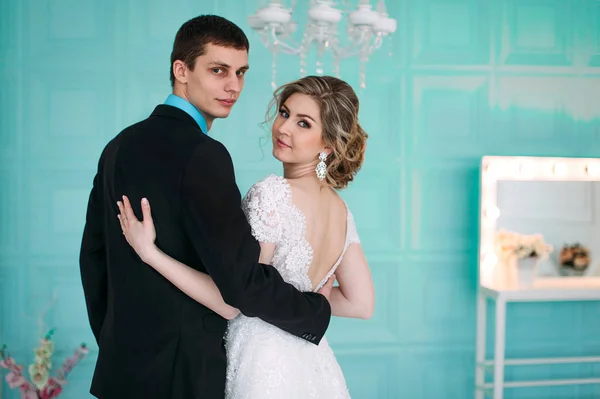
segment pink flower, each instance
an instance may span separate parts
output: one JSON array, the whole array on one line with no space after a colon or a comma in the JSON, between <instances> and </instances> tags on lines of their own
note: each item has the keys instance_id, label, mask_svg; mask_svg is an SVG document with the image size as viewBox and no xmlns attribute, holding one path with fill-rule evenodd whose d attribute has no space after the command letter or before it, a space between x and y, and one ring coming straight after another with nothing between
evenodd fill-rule
<instances>
[{"instance_id":1,"label":"pink flower","mask_svg":"<svg viewBox=\"0 0 600 399\"><path fill-rule=\"evenodd\" d=\"M9 385L10 388L13 389L27 383L26 379L21 375L14 372L9 372L6 376L6 380Z\"/></svg>"},{"instance_id":2,"label":"pink flower","mask_svg":"<svg viewBox=\"0 0 600 399\"><path fill-rule=\"evenodd\" d=\"M7 368L11 368L14 366L16 366L16 364L13 358L11 357L9 357L4 360L0 361L0 367Z\"/></svg>"},{"instance_id":3,"label":"pink flower","mask_svg":"<svg viewBox=\"0 0 600 399\"><path fill-rule=\"evenodd\" d=\"M66 380L55 377L53 377L50 379L52 383L53 383L57 386L62 386L66 384Z\"/></svg>"},{"instance_id":4,"label":"pink flower","mask_svg":"<svg viewBox=\"0 0 600 399\"><path fill-rule=\"evenodd\" d=\"M49 387L47 386L40 394L40 399L52 399L58 397L62 391L62 387L58 385L53 386Z\"/></svg>"},{"instance_id":5,"label":"pink flower","mask_svg":"<svg viewBox=\"0 0 600 399\"><path fill-rule=\"evenodd\" d=\"M23 383L19 386L19 390L21 393L21 399L39 399L37 394L35 390L31 384L23 378Z\"/></svg>"},{"instance_id":6,"label":"pink flower","mask_svg":"<svg viewBox=\"0 0 600 399\"><path fill-rule=\"evenodd\" d=\"M28 391L22 391L21 394L21 399L39 399L38 396L35 391L31 390L26 390Z\"/></svg>"}]
</instances>

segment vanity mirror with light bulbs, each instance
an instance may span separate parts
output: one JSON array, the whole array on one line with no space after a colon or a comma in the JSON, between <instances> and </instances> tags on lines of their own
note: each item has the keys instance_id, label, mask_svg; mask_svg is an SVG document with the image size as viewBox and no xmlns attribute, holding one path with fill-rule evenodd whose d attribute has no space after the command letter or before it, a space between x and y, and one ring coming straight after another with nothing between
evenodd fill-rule
<instances>
[{"instance_id":1,"label":"vanity mirror with light bulbs","mask_svg":"<svg viewBox=\"0 0 600 399\"><path fill-rule=\"evenodd\" d=\"M600 284L600 159L584 158L501 156L484 156L481 163L480 186L480 259L479 266L480 285L496 289L518 289L548 287L587 287Z\"/></svg>"},{"instance_id":2,"label":"vanity mirror with light bulbs","mask_svg":"<svg viewBox=\"0 0 600 399\"><path fill-rule=\"evenodd\" d=\"M600 363L600 356L586 356L531 358L506 358L506 330L507 302L600 301L600 159L586 158L503 156L484 156L481 162L479 224L479 283L477 301L475 399L503 399L505 389L563 385L600 384L600 376L562 379L505 381L504 374L505 366L520 366L588 363ZM488 358L487 309L488 298L492 300L494 308L493 356ZM492 381L486 378L487 371L492 373Z\"/></svg>"}]
</instances>

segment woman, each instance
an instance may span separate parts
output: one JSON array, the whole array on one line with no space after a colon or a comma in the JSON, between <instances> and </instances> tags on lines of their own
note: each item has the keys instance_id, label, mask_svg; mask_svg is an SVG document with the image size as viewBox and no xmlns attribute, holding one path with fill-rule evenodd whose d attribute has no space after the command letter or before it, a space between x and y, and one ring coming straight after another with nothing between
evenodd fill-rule
<instances>
[{"instance_id":1,"label":"woman","mask_svg":"<svg viewBox=\"0 0 600 399\"><path fill-rule=\"evenodd\" d=\"M270 107L271 111L277 110L272 125L273 156L283 163L283 177L271 175L252 186L243 201L243 208L261 248L260 262L274 265L286 281L303 291L316 291L336 278L340 286L332 288L329 298L333 316L369 319L372 315L374 304L374 291L369 268L362 249L351 212L335 190L344 189L362 166L368 136L358 123L359 101L353 89L344 81L328 76L309 76L287 84L278 89ZM148 201L142 199L143 223L137 220L126 197L119 205L121 226L127 240L144 262L150 265L185 293L230 321L226 336L227 366L226 398L349 398L344 376L325 338L317 346L286 333L258 318L247 317L225 303L210 277L176 261L160 251L154 244L155 233Z\"/></svg>"}]
</instances>

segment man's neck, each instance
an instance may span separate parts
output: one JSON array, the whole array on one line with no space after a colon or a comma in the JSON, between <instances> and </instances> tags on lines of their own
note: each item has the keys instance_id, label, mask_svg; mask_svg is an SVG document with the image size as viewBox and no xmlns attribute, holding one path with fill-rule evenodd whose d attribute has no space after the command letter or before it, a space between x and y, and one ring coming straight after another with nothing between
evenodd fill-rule
<instances>
[{"instance_id":1,"label":"man's neck","mask_svg":"<svg viewBox=\"0 0 600 399\"><path fill-rule=\"evenodd\" d=\"M214 118L213 118L209 116L203 111L194 105L189 99L185 91L179 88L174 88L172 92L172 94L177 96L185 100L194 106L200 113L203 117L206 122L207 130L210 131Z\"/></svg>"}]
</instances>

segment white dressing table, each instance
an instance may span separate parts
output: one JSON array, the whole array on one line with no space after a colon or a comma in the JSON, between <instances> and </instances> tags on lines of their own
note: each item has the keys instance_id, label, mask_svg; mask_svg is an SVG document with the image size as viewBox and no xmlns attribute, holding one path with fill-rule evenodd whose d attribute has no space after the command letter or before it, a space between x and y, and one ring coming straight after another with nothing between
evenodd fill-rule
<instances>
[{"instance_id":1,"label":"white dressing table","mask_svg":"<svg viewBox=\"0 0 600 399\"><path fill-rule=\"evenodd\" d=\"M600 376L593 378L583 378L505 382L504 377L505 366L581 363L600 363L600 356L565 357L529 358L515 358L509 359L505 358L506 338L506 329L511 327L506 325L506 306L508 302L552 302L575 301L600 301L600 279L577 279L573 280L561 278L544 280L534 284L532 288L525 289L497 286L480 286L478 290L477 317L475 399L482 399L489 397L495 399L503 399L505 388L515 388L583 384L600 384ZM494 337L494 358L485 359L486 345L487 299L491 299L494 303L495 310ZM493 381L488 383L484 381L486 369L491 369L493 373Z\"/></svg>"},{"instance_id":2,"label":"white dressing table","mask_svg":"<svg viewBox=\"0 0 600 399\"><path fill-rule=\"evenodd\" d=\"M525 156L484 156L481 161L480 180L479 232L479 282L477 298L475 399L503 399L506 388L518 388L571 385L600 384L600 375L563 379L505 381L505 366L516 366L600 363L600 353L591 353L587 356L528 358L506 358L507 336L507 303L600 301L600 220L597 216L600 212L600 158L529 157ZM523 278L527 269L507 266L506 255L517 260L517 248L524 257L539 256L528 241L518 237L530 237L533 235L541 237L551 250L546 258L556 269L551 277L544 276L539 270L533 270L538 277L532 283ZM588 267L586 275L578 277L559 277L559 254L563 245L579 243L591 250L591 263L596 267ZM492 301L495 311L493 357L486 358L488 300ZM498 240L500 230L506 230L516 233L509 241ZM486 381L486 374L491 375L491 381Z\"/></svg>"}]
</instances>

